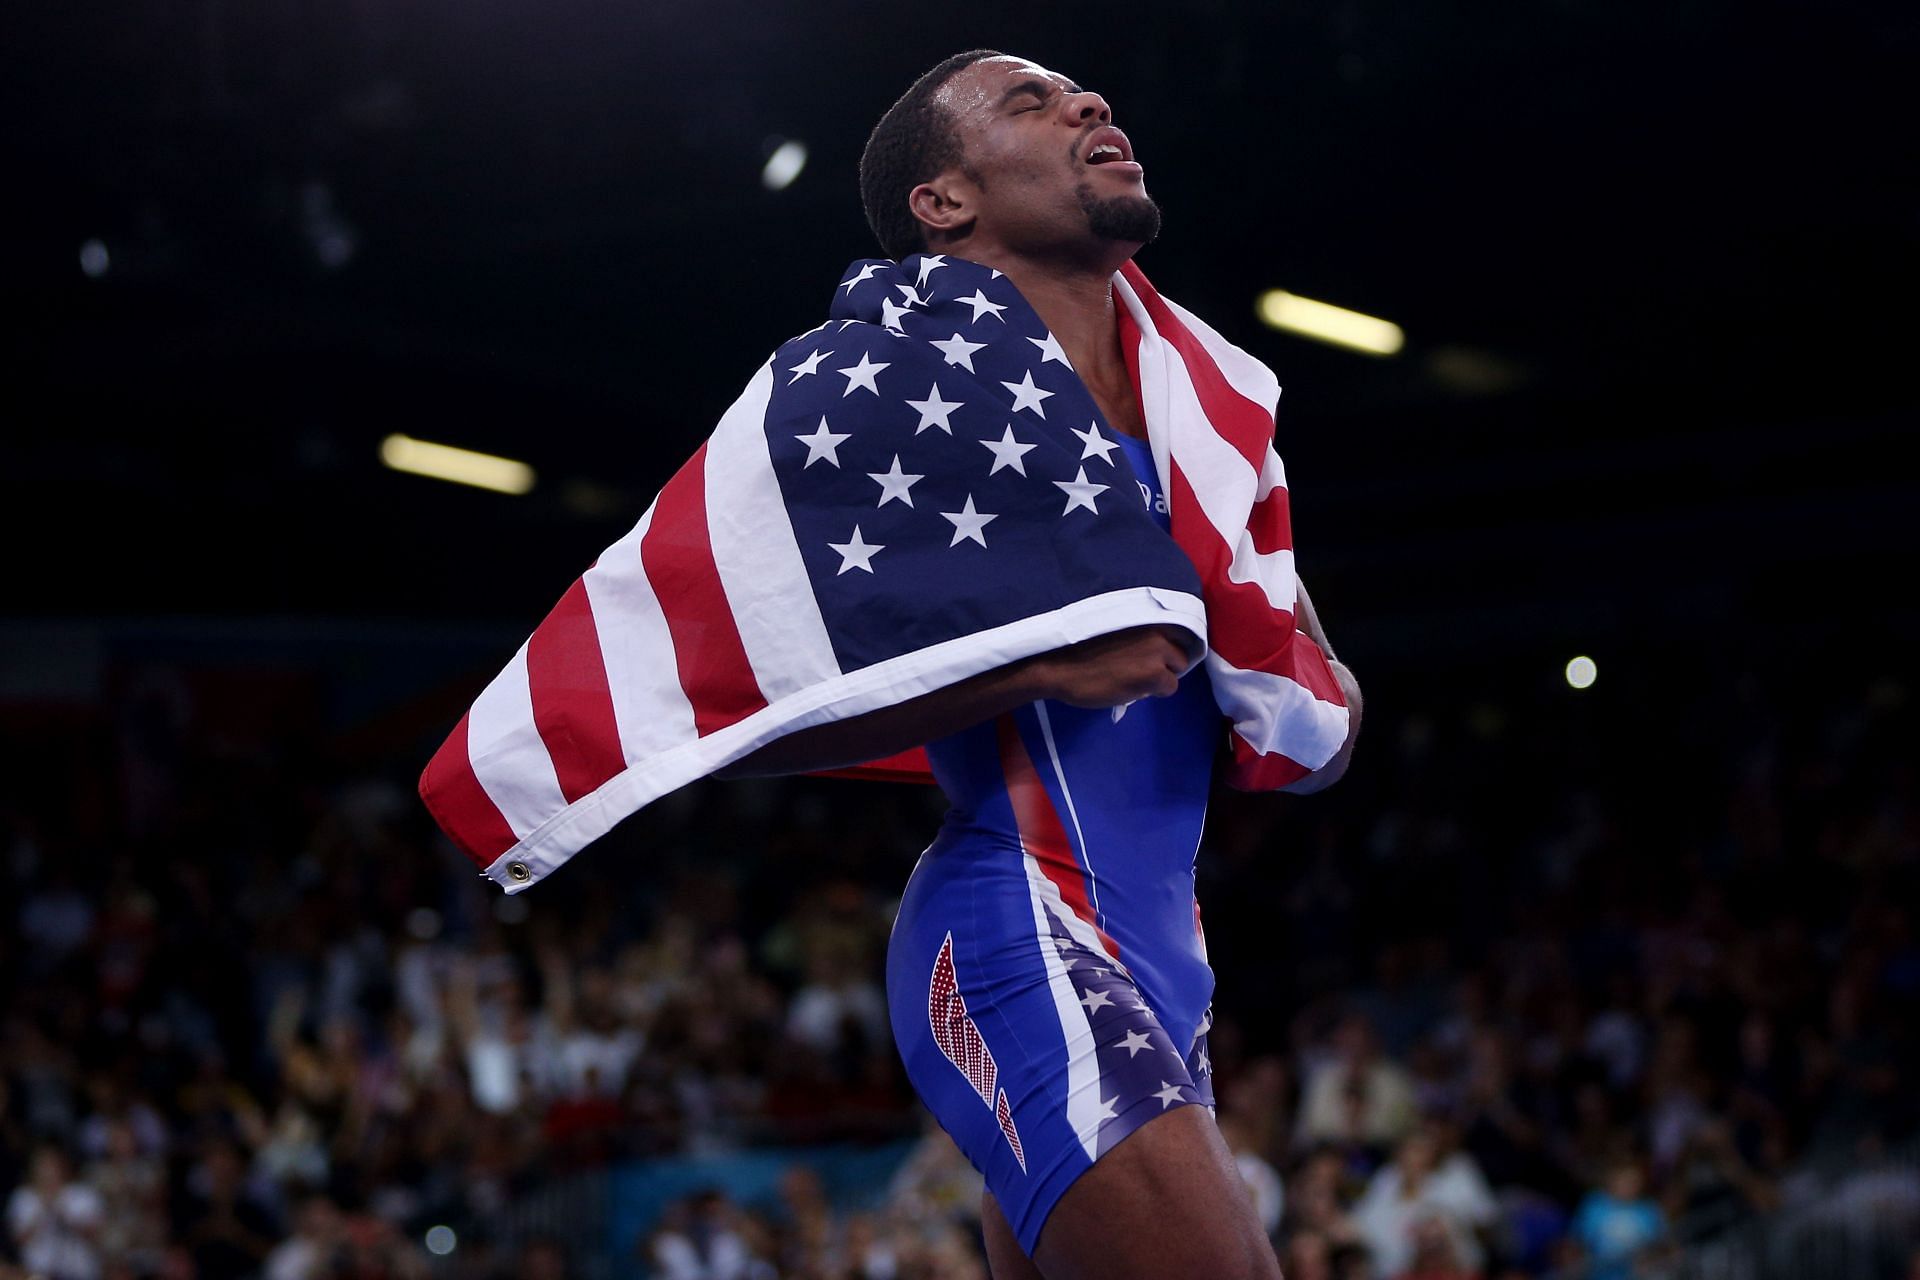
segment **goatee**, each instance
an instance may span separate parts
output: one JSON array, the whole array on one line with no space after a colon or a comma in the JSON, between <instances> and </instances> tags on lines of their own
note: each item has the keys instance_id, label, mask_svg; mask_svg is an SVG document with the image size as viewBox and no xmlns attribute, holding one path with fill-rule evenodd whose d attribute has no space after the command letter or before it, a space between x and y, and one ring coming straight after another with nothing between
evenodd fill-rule
<instances>
[{"instance_id":1,"label":"goatee","mask_svg":"<svg viewBox=\"0 0 1920 1280\"><path fill-rule=\"evenodd\" d=\"M1095 195L1089 183L1082 182L1076 189L1079 202L1088 219L1089 231L1093 236L1103 239L1147 244L1158 236L1161 225L1161 211L1153 200L1145 194L1101 197Z\"/></svg>"}]
</instances>

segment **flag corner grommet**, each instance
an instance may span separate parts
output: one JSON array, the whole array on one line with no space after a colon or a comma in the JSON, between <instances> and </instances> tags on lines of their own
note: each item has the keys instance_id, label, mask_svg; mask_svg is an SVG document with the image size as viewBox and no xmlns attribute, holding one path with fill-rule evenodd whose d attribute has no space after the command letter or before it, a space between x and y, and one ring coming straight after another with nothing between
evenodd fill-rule
<instances>
[{"instance_id":1,"label":"flag corner grommet","mask_svg":"<svg viewBox=\"0 0 1920 1280\"><path fill-rule=\"evenodd\" d=\"M508 864L506 869L510 879L520 883L527 883L532 877L531 870L525 862L519 861L513 861Z\"/></svg>"}]
</instances>

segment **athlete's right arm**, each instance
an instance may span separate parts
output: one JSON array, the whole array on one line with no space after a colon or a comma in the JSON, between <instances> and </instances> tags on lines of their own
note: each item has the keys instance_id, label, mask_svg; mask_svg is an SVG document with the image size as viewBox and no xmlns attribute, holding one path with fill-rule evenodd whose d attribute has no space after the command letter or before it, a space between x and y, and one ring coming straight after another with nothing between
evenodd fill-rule
<instances>
[{"instance_id":1,"label":"athlete's right arm","mask_svg":"<svg viewBox=\"0 0 1920 1280\"><path fill-rule=\"evenodd\" d=\"M735 778L842 768L899 753L949 735L1036 700L1050 699L1089 709L1116 706L1145 697L1172 695L1192 661L1190 634L1167 626L1144 626L1116 632L1016 662L892 707L792 733L717 771L715 777Z\"/></svg>"}]
</instances>

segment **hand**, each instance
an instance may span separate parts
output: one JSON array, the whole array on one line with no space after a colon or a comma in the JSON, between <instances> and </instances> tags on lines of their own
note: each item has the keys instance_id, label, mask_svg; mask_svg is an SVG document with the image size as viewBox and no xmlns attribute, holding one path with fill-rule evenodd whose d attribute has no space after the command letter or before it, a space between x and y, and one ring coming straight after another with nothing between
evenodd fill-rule
<instances>
[{"instance_id":1,"label":"hand","mask_svg":"<svg viewBox=\"0 0 1920 1280\"><path fill-rule=\"evenodd\" d=\"M1154 625L1129 629L1093 638L1035 659L1031 672L1042 697L1089 709L1109 708L1142 698L1170 696L1177 690L1180 678L1192 663L1188 647L1193 641L1189 633L1170 626Z\"/></svg>"}]
</instances>

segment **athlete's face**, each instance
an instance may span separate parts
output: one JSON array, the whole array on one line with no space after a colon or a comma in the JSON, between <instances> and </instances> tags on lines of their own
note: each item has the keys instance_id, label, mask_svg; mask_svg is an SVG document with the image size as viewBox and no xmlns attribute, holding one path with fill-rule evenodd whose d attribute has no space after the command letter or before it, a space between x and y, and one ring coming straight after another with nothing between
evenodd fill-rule
<instances>
[{"instance_id":1,"label":"athlete's face","mask_svg":"<svg viewBox=\"0 0 1920 1280\"><path fill-rule=\"evenodd\" d=\"M978 62L953 75L935 98L952 119L965 155L964 173L948 176L974 218L968 232L1023 251L1083 249L1094 243L1140 245L1153 239L1159 229L1159 209L1146 194L1143 171L1125 134L1112 125L1112 110L1099 94L1083 90L1067 77L1024 59L1003 55Z\"/></svg>"}]
</instances>

